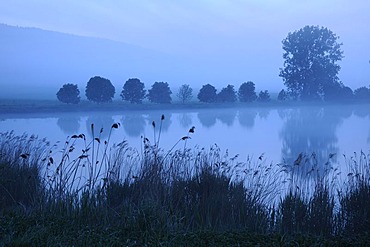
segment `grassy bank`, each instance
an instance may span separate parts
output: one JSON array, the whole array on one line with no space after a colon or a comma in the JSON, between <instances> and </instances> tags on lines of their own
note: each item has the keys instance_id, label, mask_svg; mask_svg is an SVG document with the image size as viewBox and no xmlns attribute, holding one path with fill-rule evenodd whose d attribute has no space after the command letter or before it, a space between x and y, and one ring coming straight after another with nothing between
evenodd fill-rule
<instances>
[{"instance_id":1,"label":"grassy bank","mask_svg":"<svg viewBox=\"0 0 370 247\"><path fill-rule=\"evenodd\" d=\"M329 156L327 164L317 164L314 155L302 155L292 164L268 164L262 156L255 160L238 161L237 157L230 157L215 146L208 150L186 148L195 129L191 129L169 150L161 150L160 145L161 123L154 124L154 140L143 139L142 150L135 150L129 147L125 141L113 145L109 143L110 137L119 124L113 124L107 139L103 140L99 135L89 139L83 134L68 137L62 150L55 150L51 144L34 136L16 136L12 133L1 133L0 139L0 243L7 245L115 245L138 246L146 245L183 246L311 246L366 245L370 243L369 231L370 227L370 163L368 154L361 153L346 160L348 171L344 180L338 178L340 171L332 166ZM78 143L83 145L83 151L75 149ZM302 171L308 171L302 176Z\"/></svg>"},{"instance_id":2,"label":"grassy bank","mask_svg":"<svg viewBox=\"0 0 370 247\"><path fill-rule=\"evenodd\" d=\"M50 114L70 112L93 112L97 111L104 112L142 111L165 110L186 110L209 109L231 108L262 107L274 107L272 108L289 107L316 106L324 106L339 105L337 104L355 109L358 105L369 105L365 102L346 102L342 103L336 102L302 102L292 101L282 102L274 100L267 102L261 102L243 103L239 102L231 103L204 103L195 101L184 103L178 102L174 102L170 104L158 104L146 102L142 104L132 104L118 100L108 103L104 103L98 104L87 101L82 101L78 104L64 104L55 100L8 100L0 99L0 114L28 114L39 113Z\"/></svg>"}]
</instances>

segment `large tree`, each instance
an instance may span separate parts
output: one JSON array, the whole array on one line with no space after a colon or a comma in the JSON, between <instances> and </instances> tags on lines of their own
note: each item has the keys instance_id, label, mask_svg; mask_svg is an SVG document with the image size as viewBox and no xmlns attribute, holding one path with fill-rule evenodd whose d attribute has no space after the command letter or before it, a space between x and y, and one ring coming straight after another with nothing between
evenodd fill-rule
<instances>
[{"instance_id":1,"label":"large tree","mask_svg":"<svg viewBox=\"0 0 370 247\"><path fill-rule=\"evenodd\" d=\"M57 95L58 100L64 103L71 104L76 104L80 102L80 95L79 97L80 92L77 85L72 84L68 83L69 84L64 84L59 90L56 95Z\"/></svg>"},{"instance_id":2,"label":"large tree","mask_svg":"<svg viewBox=\"0 0 370 247\"><path fill-rule=\"evenodd\" d=\"M177 94L177 96L181 101L182 103L186 103L185 102L190 100L193 96L192 94L193 90L189 85L185 84L183 84L180 88Z\"/></svg>"},{"instance_id":3,"label":"large tree","mask_svg":"<svg viewBox=\"0 0 370 247\"><path fill-rule=\"evenodd\" d=\"M110 80L97 76L91 78L90 79L87 84L85 93L88 100L98 103L107 102L111 102L113 97L114 97L115 92L115 88L110 81Z\"/></svg>"},{"instance_id":4,"label":"large tree","mask_svg":"<svg viewBox=\"0 0 370 247\"><path fill-rule=\"evenodd\" d=\"M172 93L169 86L167 82L155 82L152 86L152 88L148 90L148 98L150 102L157 103L171 103L171 96L170 96Z\"/></svg>"},{"instance_id":5,"label":"large tree","mask_svg":"<svg viewBox=\"0 0 370 247\"><path fill-rule=\"evenodd\" d=\"M232 85L228 85L228 86L224 88L219 92L217 96L217 100L220 102L235 102L237 98L236 95L236 91L235 93L234 86Z\"/></svg>"},{"instance_id":6,"label":"large tree","mask_svg":"<svg viewBox=\"0 0 370 247\"><path fill-rule=\"evenodd\" d=\"M197 96L200 102L206 102L208 103L215 102L217 98L217 91L214 86L213 86L209 84L205 84L207 85L203 85L199 92Z\"/></svg>"},{"instance_id":7,"label":"large tree","mask_svg":"<svg viewBox=\"0 0 370 247\"><path fill-rule=\"evenodd\" d=\"M247 81L249 82L244 82L239 88L238 92L239 100L242 102L251 102L256 100L257 99L257 95L255 91L255 84L251 81Z\"/></svg>"},{"instance_id":8,"label":"large tree","mask_svg":"<svg viewBox=\"0 0 370 247\"><path fill-rule=\"evenodd\" d=\"M143 99L144 99L146 91L145 92L144 86L145 88L144 83L142 83L139 79L135 78L129 78L125 83L123 87L123 89L120 95L122 98L122 99L130 102L133 103L141 104Z\"/></svg>"},{"instance_id":9,"label":"large tree","mask_svg":"<svg viewBox=\"0 0 370 247\"><path fill-rule=\"evenodd\" d=\"M316 99L322 99L326 91L333 87L333 84L340 84L338 74L340 67L337 63L343 58L343 52L341 48L342 43L338 43L338 37L330 30L324 27L312 26L306 26L299 30L289 34L282 42L284 51L283 58L285 59L284 64L284 68L280 70L280 75L288 89L289 94L295 99L309 100Z\"/></svg>"}]
</instances>

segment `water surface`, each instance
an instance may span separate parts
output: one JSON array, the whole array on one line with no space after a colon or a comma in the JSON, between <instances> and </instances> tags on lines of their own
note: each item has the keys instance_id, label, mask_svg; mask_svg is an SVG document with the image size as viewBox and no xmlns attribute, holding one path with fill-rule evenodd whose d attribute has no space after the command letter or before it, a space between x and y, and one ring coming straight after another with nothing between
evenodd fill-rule
<instances>
[{"instance_id":1,"label":"water surface","mask_svg":"<svg viewBox=\"0 0 370 247\"><path fill-rule=\"evenodd\" d=\"M142 138L146 137L154 144L154 138L158 139L160 134L159 146L165 149L169 149L182 137L187 135L190 128L195 126L195 131L186 145L190 147L196 146L208 148L216 143L225 155L227 151L230 157L238 154L241 161L245 160L249 157L257 158L263 155L268 162L278 163L283 162L292 163L300 153L315 153L319 163L324 163L330 154L335 154L338 160L343 154L350 155L361 150L367 153L370 149L370 106L339 106L281 107L276 108L268 107L254 107L218 109L210 109L173 111L169 110L147 112L143 111L70 113L44 114L40 113L30 114L16 114L2 115L0 122L0 132L4 132L14 130L16 134L35 134L42 138L47 138L51 143L64 142L67 136L83 133L92 138L91 126L93 122L95 131L94 136L98 136L102 127L101 139L107 138L113 123L121 123L120 129L113 129L111 141L117 143L123 140L127 140L130 146L140 149L142 145ZM184 143L180 142L177 148L182 148ZM161 121L162 113L165 118ZM153 126L153 120L155 124L155 130Z\"/></svg>"}]
</instances>

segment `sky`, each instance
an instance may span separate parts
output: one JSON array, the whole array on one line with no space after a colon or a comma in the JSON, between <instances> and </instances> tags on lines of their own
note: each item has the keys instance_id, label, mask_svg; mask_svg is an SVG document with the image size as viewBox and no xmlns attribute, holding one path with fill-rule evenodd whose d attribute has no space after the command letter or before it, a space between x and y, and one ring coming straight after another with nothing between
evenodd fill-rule
<instances>
[{"instance_id":1,"label":"sky","mask_svg":"<svg viewBox=\"0 0 370 247\"><path fill-rule=\"evenodd\" d=\"M271 90L277 90L283 87L282 79L278 76L279 70L283 65L281 41L290 33L307 25L317 25L327 27L340 37L345 58L339 63L342 67L340 78L345 84L355 88L362 85L370 85L370 14L370 0L229 0L73 0L13 0L9 1L0 1L0 23L17 26L38 28L79 35L104 38L123 42L190 59L195 58L203 62L204 66L208 64L215 70L223 66L230 69L223 72L231 74L244 74L240 77L232 77L240 82L251 80L258 86ZM210 82L218 80L214 77L209 76Z\"/></svg>"}]
</instances>

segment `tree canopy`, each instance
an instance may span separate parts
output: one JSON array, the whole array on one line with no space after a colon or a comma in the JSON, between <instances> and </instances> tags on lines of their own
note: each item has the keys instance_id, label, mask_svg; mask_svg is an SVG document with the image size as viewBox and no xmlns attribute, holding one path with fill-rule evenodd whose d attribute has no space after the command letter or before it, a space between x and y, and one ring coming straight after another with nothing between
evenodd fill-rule
<instances>
[{"instance_id":1,"label":"tree canopy","mask_svg":"<svg viewBox=\"0 0 370 247\"><path fill-rule=\"evenodd\" d=\"M239 100L242 102L251 102L256 100L257 98L257 96L255 90L255 84L251 81L247 81L249 82L244 82L239 88L238 92Z\"/></svg>"},{"instance_id":2,"label":"tree canopy","mask_svg":"<svg viewBox=\"0 0 370 247\"><path fill-rule=\"evenodd\" d=\"M91 78L90 79L87 84L85 93L88 100L98 103L107 102L111 102L114 96L115 92L115 88L110 81L110 80L97 76Z\"/></svg>"},{"instance_id":3,"label":"tree canopy","mask_svg":"<svg viewBox=\"0 0 370 247\"><path fill-rule=\"evenodd\" d=\"M169 86L167 82L155 82L152 86L152 88L148 90L148 98L150 102L157 103L171 103L171 95L172 93Z\"/></svg>"},{"instance_id":4,"label":"tree canopy","mask_svg":"<svg viewBox=\"0 0 370 247\"><path fill-rule=\"evenodd\" d=\"M277 99L280 101L284 101L288 99L288 95L286 91L283 89L279 92Z\"/></svg>"},{"instance_id":5,"label":"tree canopy","mask_svg":"<svg viewBox=\"0 0 370 247\"><path fill-rule=\"evenodd\" d=\"M260 91L260 92L258 96L258 101L262 102L266 102L270 101L270 95L268 91L269 90L263 90L265 91Z\"/></svg>"},{"instance_id":6,"label":"tree canopy","mask_svg":"<svg viewBox=\"0 0 370 247\"><path fill-rule=\"evenodd\" d=\"M284 52L283 56L284 60L284 68L281 68L279 76L283 78L284 84L287 86L289 94L295 99L309 100L318 99L322 99L326 91L330 90L333 84L340 84L338 76L341 67L336 63L343 58L343 52L341 48L342 43L338 43L338 37L330 30L324 27L312 26L305 26L299 30L289 34L282 42Z\"/></svg>"},{"instance_id":7,"label":"tree canopy","mask_svg":"<svg viewBox=\"0 0 370 247\"><path fill-rule=\"evenodd\" d=\"M217 98L218 101L223 103L226 102L235 102L237 98L236 97L236 93L233 85L228 85L228 86L224 88L218 93Z\"/></svg>"},{"instance_id":8,"label":"tree canopy","mask_svg":"<svg viewBox=\"0 0 370 247\"><path fill-rule=\"evenodd\" d=\"M123 87L123 89L120 95L121 96L123 100L129 101L130 103L134 103L141 104L143 99L144 99L146 91L145 90L145 85L139 79L135 78L129 78L125 83Z\"/></svg>"},{"instance_id":9,"label":"tree canopy","mask_svg":"<svg viewBox=\"0 0 370 247\"><path fill-rule=\"evenodd\" d=\"M56 94L59 101L64 103L71 104L78 104L80 101L80 92L77 85L72 84L68 83L63 85Z\"/></svg>"},{"instance_id":10,"label":"tree canopy","mask_svg":"<svg viewBox=\"0 0 370 247\"><path fill-rule=\"evenodd\" d=\"M362 86L364 87L357 88L354 92L354 96L356 100L363 101L370 101L370 86L369 88Z\"/></svg>"},{"instance_id":11,"label":"tree canopy","mask_svg":"<svg viewBox=\"0 0 370 247\"><path fill-rule=\"evenodd\" d=\"M180 102L184 103L188 101L193 97L192 92L193 92L192 88L188 85L187 84L183 84L180 88L177 94L177 97L182 101Z\"/></svg>"},{"instance_id":12,"label":"tree canopy","mask_svg":"<svg viewBox=\"0 0 370 247\"><path fill-rule=\"evenodd\" d=\"M197 97L198 98L200 102L204 102L209 103L216 102L217 96L217 91L214 86L213 86L209 84L205 84L207 85L203 85L198 94Z\"/></svg>"}]
</instances>

